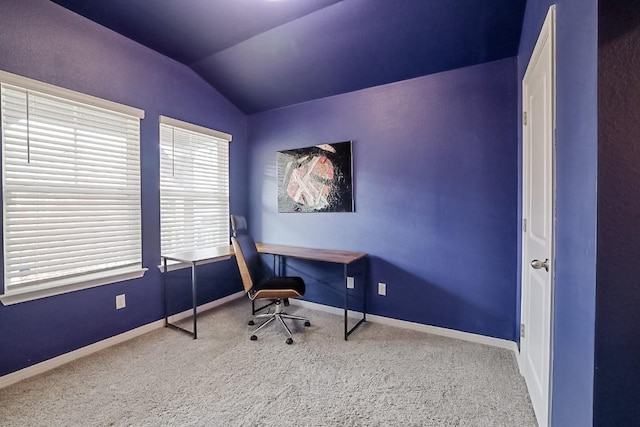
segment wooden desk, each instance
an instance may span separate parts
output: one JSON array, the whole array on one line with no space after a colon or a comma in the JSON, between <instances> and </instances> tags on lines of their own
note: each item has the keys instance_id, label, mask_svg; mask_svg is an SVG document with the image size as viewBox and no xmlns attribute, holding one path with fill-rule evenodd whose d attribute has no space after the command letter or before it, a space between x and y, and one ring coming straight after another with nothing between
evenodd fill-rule
<instances>
[{"instance_id":1,"label":"wooden desk","mask_svg":"<svg viewBox=\"0 0 640 427\"><path fill-rule=\"evenodd\" d=\"M318 261L325 262L343 264L349 264L354 262L367 256L368 254L364 252L359 252L319 249L280 245L272 244L256 243L257 249L261 253Z\"/></svg>"},{"instance_id":2,"label":"wooden desk","mask_svg":"<svg viewBox=\"0 0 640 427\"><path fill-rule=\"evenodd\" d=\"M163 266L164 302L165 306L165 326L187 333L197 340L197 292L196 265L230 259L234 255L233 246L223 246L161 255ZM363 284L363 308L362 317L353 328L348 329L348 290L346 284L348 269L349 265L366 257L367 253L359 252L318 249L280 245L256 243L259 253L273 255L281 260L287 257L339 264L343 265L345 285L344 312L344 340L366 320L366 284ZM169 323L166 277L167 269L167 261L177 261L191 265L193 332L173 324Z\"/></svg>"},{"instance_id":3,"label":"wooden desk","mask_svg":"<svg viewBox=\"0 0 640 427\"><path fill-rule=\"evenodd\" d=\"M193 339L197 339L197 292L196 265L204 263L221 261L229 259L234 255L233 246L224 246L220 247L208 248L169 254L161 255L163 266L164 301L165 307L165 327L169 327L192 335ZM166 285L167 262L168 260L186 263L191 265L193 324L193 332L168 322L168 316L167 290Z\"/></svg>"},{"instance_id":4,"label":"wooden desk","mask_svg":"<svg viewBox=\"0 0 640 427\"><path fill-rule=\"evenodd\" d=\"M344 280L344 339L347 340L349 335L359 327L362 323L366 321L366 269L365 272L365 279L362 287L363 291L363 307L362 318L352 328L348 329L348 289L346 284L348 275L348 266L353 263L366 257L367 253L363 252L359 252L319 249L270 244L257 243L256 245L259 252L265 254L270 254L280 258L287 257L291 257L301 259L339 264L343 264Z\"/></svg>"}]
</instances>

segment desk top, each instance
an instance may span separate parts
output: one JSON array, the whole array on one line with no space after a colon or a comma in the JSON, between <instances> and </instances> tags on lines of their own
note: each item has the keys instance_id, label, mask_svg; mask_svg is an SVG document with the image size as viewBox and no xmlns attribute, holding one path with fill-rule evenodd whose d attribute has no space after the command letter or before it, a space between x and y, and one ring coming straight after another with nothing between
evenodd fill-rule
<instances>
[{"instance_id":1,"label":"desk top","mask_svg":"<svg viewBox=\"0 0 640 427\"><path fill-rule=\"evenodd\" d=\"M320 249L271 244L257 243L257 248L260 253L292 257L310 260L343 264L350 264L368 255L364 252L360 252ZM233 246L225 246L186 251L162 255L165 259L187 263L196 263L226 260L234 256Z\"/></svg>"},{"instance_id":2,"label":"desk top","mask_svg":"<svg viewBox=\"0 0 640 427\"><path fill-rule=\"evenodd\" d=\"M160 256L170 260L188 263L195 263L209 261L220 261L231 258L234 254L233 247L230 245L218 247L206 248L163 255Z\"/></svg>"},{"instance_id":3,"label":"desk top","mask_svg":"<svg viewBox=\"0 0 640 427\"><path fill-rule=\"evenodd\" d=\"M292 246L258 243L256 245L259 252L261 253L293 257L302 259L343 264L349 264L367 256L367 253L361 252L334 250L307 248Z\"/></svg>"}]
</instances>

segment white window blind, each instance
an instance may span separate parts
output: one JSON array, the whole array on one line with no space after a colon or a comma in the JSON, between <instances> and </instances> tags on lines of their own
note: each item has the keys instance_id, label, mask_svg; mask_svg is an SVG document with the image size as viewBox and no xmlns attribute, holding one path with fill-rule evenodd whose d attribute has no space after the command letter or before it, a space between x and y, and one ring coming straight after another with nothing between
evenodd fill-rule
<instances>
[{"instance_id":1,"label":"white window blind","mask_svg":"<svg viewBox=\"0 0 640 427\"><path fill-rule=\"evenodd\" d=\"M203 248L229 245L229 144L231 136L221 132L200 127L161 116L160 137L161 242L161 255Z\"/></svg>"},{"instance_id":2,"label":"white window blind","mask_svg":"<svg viewBox=\"0 0 640 427\"><path fill-rule=\"evenodd\" d=\"M139 136L139 117L3 83L1 87L3 208L4 212L4 262L5 294L19 289L61 286L109 275L120 275L129 270L142 269L141 238Z\"/></svg>"}]
</instances>

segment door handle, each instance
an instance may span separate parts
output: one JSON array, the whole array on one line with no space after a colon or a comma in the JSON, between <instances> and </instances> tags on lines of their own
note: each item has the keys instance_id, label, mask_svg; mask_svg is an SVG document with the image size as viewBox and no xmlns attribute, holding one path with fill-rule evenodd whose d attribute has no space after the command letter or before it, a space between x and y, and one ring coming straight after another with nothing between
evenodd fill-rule
<instances>
[{"instance_id":1,"label":"door handle","mask_svg":"<svg viewBox=\"0 0 640 427\"><path fill-rule=\"evenodd\" d=\"M545 261L543 262L539 260L532 260L531 263L531 267L535 269L539 269L544 268L548 273L549 269L549 259L545 259Z\"/></svg>"}]
</instances>

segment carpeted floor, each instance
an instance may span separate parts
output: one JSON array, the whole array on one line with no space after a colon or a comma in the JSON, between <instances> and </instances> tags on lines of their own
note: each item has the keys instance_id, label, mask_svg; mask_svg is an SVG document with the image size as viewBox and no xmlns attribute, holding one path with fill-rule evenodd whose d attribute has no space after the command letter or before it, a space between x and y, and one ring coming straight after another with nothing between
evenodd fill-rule
<instances>
[{"instance_id":1,"label":"carpeted floor","mask_svg":"<svg viewBox=\"0 0 640 427\"><path fill-rule=\"evenodd\" d=\"M198 341L176 331L164 328L73 362L55 370L0 390L0 426L403 426L536 426L533 411L513 354L509 351L367 322L345 342L342 337L341 317L292 306L289 311L308 316L313 324L310 328L293 327L295 343L289 346L277 325L268 327L256 342L250 341L246 322L250 308L248 300L240 299L205 313L198 320Z\"/></svg>"}]
</instances>

